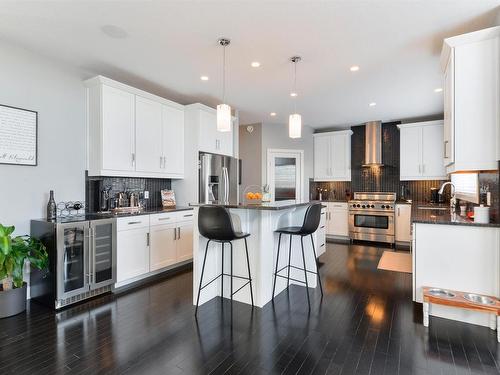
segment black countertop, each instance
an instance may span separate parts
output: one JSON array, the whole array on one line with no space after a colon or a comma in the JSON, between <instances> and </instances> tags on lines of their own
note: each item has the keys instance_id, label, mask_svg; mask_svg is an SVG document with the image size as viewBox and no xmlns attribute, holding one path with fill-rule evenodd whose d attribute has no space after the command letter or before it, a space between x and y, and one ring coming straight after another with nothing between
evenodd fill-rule
<instances>
[{"instance_id":1,"label":"black countertop","mask_svg":"<svg viewBox=\"0 0 500 375\"><path fill-rule=\"evenodd\" d=\"M212 204L194 203L188 204L193 207L208 206L216 206L228 208L233 209L241 209L264 210L281 210L304 206L311 204L312 202L301 201L291 200L285 200L287 201L282 201L251 204L246 203L234 204L228 204L216 203Z\"/></svg>"},{"instance_id":2,"label":"black countertop","mask_svg":"<svg viewBox=\"0 0 500 375\"><path fill-rule=\"evenodd\" d=\"M348 203L348 200L344 199L324 199L320 200L311 200L311 202L316 202L321 203L319 202L332 203Z\"/></svg>"},{"instance_id":3,"label":"black countertop","mask_svg":"<svg viewBox=\"0 0 500 375\"><path fill-rule=\"evenodd\" d=\"M80 215L61 217L59 217L55 220L39 219L35 219L35 221L51 222L56 223L66 223L87 221L105 219L126 217L146 215L171 212L191 210L194 209L191 207L177 206L170 208L166 209L162 208L155 208L145 209L139 212L135 213L122 213L118 214L106 213L87 213Z\"/></svg>"},{"instance_id":4,"label":"black countertop","mask_svg":"<svg viewBox=\"0 0 500 375\"><path fill-rule=\"evenodd\" d=\"M429 204L422 204L414 203L412 206L412 222L415 223L431 224L452 225L479 226L478 227L500 227L500 223L497 221L490 221L490 223L477 223L472 220L455 213L451 213L450 209L443 210L435 209L419 209L418 206L424 206L429 207ZM436 207L450 207L447 205L436 205Z\"/></svg>"}]
</instances>

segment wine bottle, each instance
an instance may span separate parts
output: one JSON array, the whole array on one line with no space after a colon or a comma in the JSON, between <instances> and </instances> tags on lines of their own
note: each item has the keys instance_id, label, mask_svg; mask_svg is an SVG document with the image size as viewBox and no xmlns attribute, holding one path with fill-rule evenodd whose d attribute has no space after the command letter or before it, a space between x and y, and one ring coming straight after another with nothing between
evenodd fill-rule
<instances>
[{"instance_id":1,"label":"wine bottle","mask_svg":"<svg viewBox=\"0 0 500 375\"><path fill-rule=\"evenodd\" d=\"M57 212L56 203L54 199L54 191L52 190L50 190L50 195L49 200L47 206L47 220L55 220Z\"/></svg>"}]
</instances>

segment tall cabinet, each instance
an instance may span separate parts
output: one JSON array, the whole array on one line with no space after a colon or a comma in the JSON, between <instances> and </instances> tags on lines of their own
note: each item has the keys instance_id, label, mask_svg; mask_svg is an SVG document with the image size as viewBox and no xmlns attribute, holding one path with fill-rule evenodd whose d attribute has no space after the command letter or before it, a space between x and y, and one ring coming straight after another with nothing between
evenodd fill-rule
<instances>
[{"instance_id":1,"label":"tall cabinet","mask_svg":"<svg viewBox=\"0 0 500 375\"><path fill-rule=\"evenodd\" d=\"M441 56L441 65L444 72L444 117L443 146L444 164L448 173L463 171L497 169L500 155L500 26L482 30L445 39Z\"/></svg>"},{"instance_id":2,"label":"tall cabinet","mask_svg":"<svg viewBox=\"0 0 500 375\"><path fill-rule=\"evenodd\" d=\"M314 181L351 181L351 140L352 130L346 130L340 131L314 134Z\"/></svg>"},{"instance_id":3,"label":"tall cabinet","mask_svg":"<svg viewBox=\"0 0 500 375\"><path fill-rule=\"evenodd\" d=\"M89 175L94 176L153 177L164 178L183 178L184 172L184 106L102 76L99 76L86 81L88 106L88 165Z\"/></svg>"}]
</instances>

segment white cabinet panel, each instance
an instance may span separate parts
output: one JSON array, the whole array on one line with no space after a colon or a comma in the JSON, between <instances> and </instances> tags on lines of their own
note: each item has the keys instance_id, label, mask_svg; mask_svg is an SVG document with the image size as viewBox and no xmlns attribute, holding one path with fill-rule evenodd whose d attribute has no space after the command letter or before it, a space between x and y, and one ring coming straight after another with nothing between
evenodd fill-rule
<instances>
[{"instance_id":1,"label":"white cabinet panel","mask_svg":"<svg viewBox=\"0 0 500 375\"><path fill-rule=\"evenodd\" d=\"M396 207L396 218L395 222L396 222L395 234L397 242L411 242L412 237L411 236L411 212L412 206L407 204L397 204Z\"/></svg>"},{"instance_id":2,"label":"white cabinet panel","mask_svg":"<svg viewBox=\"0 0 500 375\"><path fill-rule=\"evenodd\" d=\"M326 233L327 235L343 237L348 237L349 233L348 228L348 204L343 202L326 202L327 207L326 218Z\"/></svg>"},{"instance_id":3,"label":"white cabinet panel","mask_svg":"<svg viewBox=\"0 0 500 375\"><path fill-rule=\"evenodd\" d=\"M444 86L443 90L444 106L444 121L443 140L444 166L446 167L454 162L454 89L454 51L452 50L450 54L447 67L444 76Z\"/></svg>"},{"instance_id":4,"label":"white cabinet panel","mask_svg":"<svg viewBox=\"0 0 500 375\"><path fill-rule=\"evenodd\" d=\"M135 155L135 96L129 93L103 84L102 89L102 139L101 150L95 150L102 153L102 169L118 171L133 171L135 168L134 161Z\"/></svg>"},{"instance_id":5,"label":"white cabinet panel","mask_svg":"<svg viewBox=\"0 0 500 375\"><path fill-rule=\"evenodd\" d=\"M401 180L407 180L420 177L422 168L421 165L422 152L421 148L422 140L421 136L422 132L420 127L400 128L400 174Z\"/></svg>"},{"instance_id":6,"label":"white cabinet panel","mask_svg":"<svg viewBox=\"0 0 500 375\"><path fill-rule=\"evenodd\" d=\"M149 227L145 228L141 228L121 231L117 231L117 283L136 277L149 272L150 261L149 260Z\"/></svg>"},{"instance_id":7,"label":"white cabinet panel","mask_svg":"<svg viewBox=\"0 0 500 375\"><path fill-rule=\"evenodd\" d=\"M217 129L217 119L216 112L213 108L199 109L199 150L201 151L232 156L233 152L233 130L226 132L219 132Z\"/></svg>"},{"instance_id":8,"label":"white cabinet panel","mask_svg":"<svg viewBox=\"0 0 500 375\"><path fill-rule=\"evenodd\" d=\"M331 172L329 160L330 160L330 150L331 136L318 136L320 135L314 137L314 178L318 181L323 180L327 180L331 178Z\"/></svg>"},{"instance_id":9,"label":"white cabinet panel","mask_svg":"<svg viewBox=\"0 0 500 375\"><path fill-rule=\"evenodd\" d=\"M351 181L351 139L352 131L343 131L315 134L314 137L314 177L315 181Z\"/></svg>"},{"instance_id":10,"label":"white cabinet panel","mask_svg":"<svg viewBox=\"0 0 500 375\"><path fill-rule=\"evenodd\" d=\"M159 173L162 169L162 141L161 137L162 131L162 104L136 95L136 170L142 172L154 172Z\"/></svg>"},{"instance_id":11,"label":"white cabinet panel","mask_svg":"<svg viewBox=\"0 0 500 375\"><path fill-rule=\"evenodd\" d=\"M185 222L178 225L177 253L177 262L179 262L191 259L193 256L193 225L192 221L190 222Z\"/></svg>"},{"instance_id":12,"label":"white cabinet panel","mask_svg":"<svg viewBox=\"0 0 500 375\"><path fill-rule=\"evenodd\" d=\"M162 152L163 158L162 169L162 173L165 173L175 175L184 175L184 111L179 109L163 105L162 108Z\"/></svg>"},{"instance_id":13,"label":"white cabinet panel","mask_svg":"<svg viewBox=\"0 0 500 375\"><path fill-rule=\"evenodd\" d=\"M409 124L398 125L400 132L400 180L429 180L446 179L446 174L443 161L444 156L443 135L443 121L431 121Z\"/></svg>"},{"instance_id":14,"label":"white cabinet panel","mask_svg":"<svg viewBox=\"0 0 500 375\"><path fill-rule=\"evenodd\" d=\"M442 125L430 125L422 127L422 175L427 178L432 179L441 179L446 177L446 173L443 162L444 158L443 127Z\"/></svg>"},{"instance_id":15,"label":"white cabinet panel","mask_svg":"<svg viewBox=\"0 0 500 375\"><path fill-rule=\"evenodd\" d=\"M176 226L173 224L167 224L165 225L156 225L151 227L150 238L150 270L153 271L169 266L177 262L176 242L175 238L176 234Z\"/></svg>"}]
</instances>

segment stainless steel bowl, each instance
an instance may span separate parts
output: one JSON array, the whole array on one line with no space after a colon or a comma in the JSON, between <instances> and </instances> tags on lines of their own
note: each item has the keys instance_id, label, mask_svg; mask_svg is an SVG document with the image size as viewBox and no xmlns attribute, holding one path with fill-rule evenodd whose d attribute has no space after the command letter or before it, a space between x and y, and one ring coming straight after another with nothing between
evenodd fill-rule
<instances>
[{"instance_id":1,"label":"stainless steel bowl","mask_svg":"<svg viewBox=\"0 0 500 375\"><path fill-rule=\"evenodd\" d=\"M428 291L428 293L434 296L438 297L447 298L451 298L455 297L455 294L445 289L433 288Z\"/></svg>"},{"instance_id":2,"label":"stainless steel bowl","mask_svg":"<svg viewBox=\"0 0 500 375\"><path fill-rule=\"evenodd\" d=\"M469 301L476 304L485 305L493 305L495 302L495 300L486 296L481 295L477 294L469 293L464 295L464 298Z\"/></svg>"}]
</instances>

